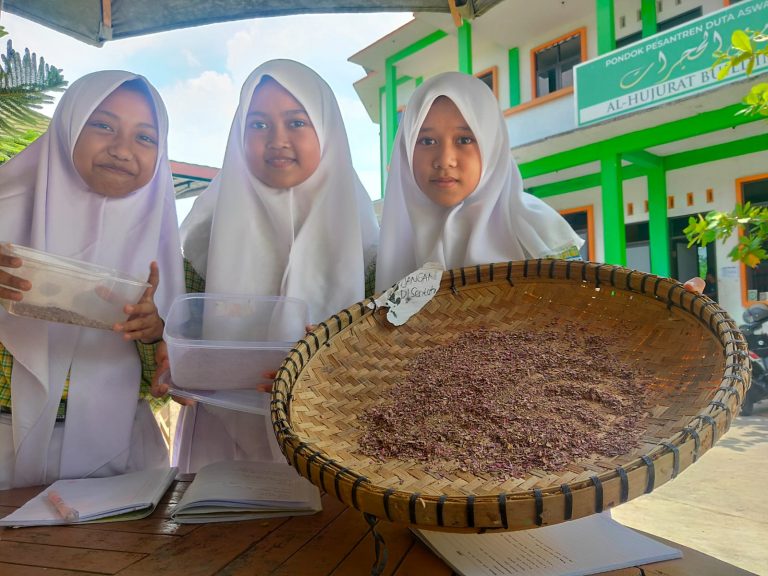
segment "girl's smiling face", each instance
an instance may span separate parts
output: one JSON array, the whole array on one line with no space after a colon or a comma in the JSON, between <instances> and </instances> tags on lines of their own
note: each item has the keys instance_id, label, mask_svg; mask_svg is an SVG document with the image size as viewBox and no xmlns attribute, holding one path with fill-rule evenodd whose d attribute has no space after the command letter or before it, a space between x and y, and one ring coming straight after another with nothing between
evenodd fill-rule
<instances>
[{"instance_id":1,"label":"girl's smiling face","mask_svg":"<svg viewBox=\"0 0 768 576\"><path fill-rule=\"evenodd\" d=\"M251 173L265 185L277 189L290 188L302 183L312 175L319 165L321 154L317 133L306 111L293 95L270 77L265 77L255 89L247 115L244 139L245 156Z\"/></svg>"},{"instance_id":2,"label":"girl's smiling face","mask_svg":"<svg viewBox=\"0 0 768 576\"><path fill-rule=\"evenodd\" d=\"M117 198L126 196L145 185L151 180L154 173L158 155L158 130L153 107L149 100L149 96L141 90L121 86L104 99L90 115L79 135L73 150L73 163L78 173L92 191L103 196Z\"/></svg>"},{"instance_id":3,"label":"girl's smiling face","mask_svg":"<svg viewBox=\"0 0 768 576\"><path fill-rule=\"evenodd\" d=\"M433 103L418 133L413 155L413 171L414 177L421 191L435 203L444 207L453 207L467 198L476 188L480 180L482 165L479 147L474 135L454 102L446 96L439 96Z\"/></svg>"}]
</instances>

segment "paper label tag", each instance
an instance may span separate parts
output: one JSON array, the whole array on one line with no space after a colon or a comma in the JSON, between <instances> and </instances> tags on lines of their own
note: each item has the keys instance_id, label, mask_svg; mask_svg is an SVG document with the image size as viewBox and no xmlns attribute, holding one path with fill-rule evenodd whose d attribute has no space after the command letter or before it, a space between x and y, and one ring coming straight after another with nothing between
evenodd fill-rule
<instances>
[{"instance_id":1,"label":"paper label tag","mask_svg":"<svg viewBox=\"0 0 768 576\"><path fill-rule=\"evenodd\" d=\"M438 291L442 277L443 269L441 265L436 263L426 263L425 265L399 281L393 286L384 292L375 302L376 307L388 307L387 319L394 325L398 326L403 324L426 305ZM371 302L368 307L375 307Z\"/></svg>"}]
</instances>

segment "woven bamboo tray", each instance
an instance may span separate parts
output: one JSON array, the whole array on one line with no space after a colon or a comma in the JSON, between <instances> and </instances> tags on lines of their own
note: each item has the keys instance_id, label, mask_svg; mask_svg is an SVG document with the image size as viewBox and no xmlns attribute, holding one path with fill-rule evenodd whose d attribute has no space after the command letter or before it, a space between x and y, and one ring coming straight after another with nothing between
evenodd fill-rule
<instances>
[{"instance_id":1,"label":"woven bamboo tray","mask_svg":"<svg viewBox=\"0 0 768 576\"><path fill-rule=\"evenodd\" d=\"M591 515L652 491L691 465L726 432L750 384L750 368L746 342L731 318L711 299L688 292L676 281L610 265L564 260L528 260L445 271L437 296L403 326L393 327L385 318L386 311L370 309L368 299L338 313L297 343L279 370L272 394L271 412L274 429L284 455L302 475L349 506L376 517L423 528L468 532L526 529ZM446 343L459 334L480 327L512 329L566 318L584 331L613 338L625 360L641 363L653 375L648 424L638 448L618 457L581 459L555 474L532 469L522 477L499 480L460 472L440 479L427 473L421 464L402 460L375 461L357 451L361 431L358 415L387 396L389 387L404 378L406 362L424 349Z\"/></svg>"}]
</instances>

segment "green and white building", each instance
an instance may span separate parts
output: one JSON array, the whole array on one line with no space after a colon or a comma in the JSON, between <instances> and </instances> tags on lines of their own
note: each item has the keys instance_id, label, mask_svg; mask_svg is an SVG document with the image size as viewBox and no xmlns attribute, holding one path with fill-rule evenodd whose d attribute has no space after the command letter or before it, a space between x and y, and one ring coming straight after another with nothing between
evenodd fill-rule
<instances>
[{"instance_id":1,"label":"green and white building","mask_svg":"<svg viewBox=\"0 0 768 576\"><path fill-rule=\"evenodd\" d=\"M757 118L736 114L742 107L740 100L768 69L768 61L759 59L750 77L740 68L719 81L713 67L715 50L728 48L734 29L768 29L768 0L746 0L724 6L720 0L505 0L472 22L440 14L415 14L413 20L348 59L364 68L366 75L354 85L371 118L381 126L382 189L399 116L411 93L425 78L452 69L479 76L496 95L508 126L512 154L520 166L527 190L559 209L586 240L584 257L682 279L711 272L717 278L715 298L738 320L749 301L768 298L768 263L752 269L730 261L728 253L737 241L689 248L682 232L690 216L714 210L732 210L736 202L768 203L768 125Z\"/></svg>"}]
</instances>

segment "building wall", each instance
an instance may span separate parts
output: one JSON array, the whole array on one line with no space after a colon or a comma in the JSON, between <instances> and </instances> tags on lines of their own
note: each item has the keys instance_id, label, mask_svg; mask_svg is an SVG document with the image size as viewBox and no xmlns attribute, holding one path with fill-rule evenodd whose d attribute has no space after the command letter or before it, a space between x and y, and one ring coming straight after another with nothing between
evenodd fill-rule
<instances>
[{"instance_id":1,"label":"building wall","mask_svg":"<svg viewBox=\"0 0 768 576\"><path fill-rule=\"evenodd\" d=\"M601 190L595 187L557 196L552 196L544 198L547 203L558 211L561 211L590 206L593 211L594 231L594 261L604 261L604 253L603 218L601 199Z\"/></svg>"},{"instance_id":2,"label":"building wall","mask_svg":"<svg viewBox=\"0 0 768 576\"><path fill-rule=\"evenodd\" d=\"M683 203L686 191L693 192L697 203L697 211L706 212L710 210L731 211L736 203L736 180L743 177L765 173L768 165L768 152L761 152L719 161L701 166L675 171L668 174L668 193L675 192L676 198ZM724 243L718 241L716 247L718 290L720 303L739 323L743 313L740 264L732 262L727 253L737 244L735 235ZM714 203L707 204L700 200L706 193L707 187L714 191ZM683 208L670 210L670 216L689 213Z\"/></svg>"},{"instance_id":3,"label":"building wall","mask_svg":"<svg viewBox=\"0 0 768 576\"><path fill-rule=\"evenodd\" d=\"M510 142L510 146L514 148L571 130L576 129L576 118L574 110L574 98L572 93L507 116L507 125Z\"/></svg>"},{"instance_id":4,"label":"building wall","mask_svg":"<svg viewBox=\"0 0 768 576\"><path fill-rule=\"evenodd\" d=\"M575 18L559 21L557 11L551 13L552 25L543 27L546 31L525 36L510 37L506 44L498 38L492 42L473 31L473 72L477 73L496 66L499 104L505 114L512 149L577 129L574 96L569 90L544 100L533 99L531 54L535 49L581 29L586 32L586 60L597 57L597 27L594 3L592 8ZM673 171L667 173L667 195L674 200L668 209L668 218L676 218L712 210L731 211L736 200L736 179L766 172L762 167L768 164L768 151ZM718 242L715 249L720 304L735 318L740 320L742 309L741 266L731 262L727 254L737 242L734 237L725 244ZM544 199L558 211L591 206L594 225L593 234L595 261L606 261L601 187L587 189ZM647 179L643 177L623 181L623 207L625 223L629 225L649 220L645 206L648 196ZM661 22L701 6L703 15L724 8L723 0L657 0L657 20ZM639 17L640 0L615 0L615 29L617 38L640 31L642 23ZM438 63L426 52L412 54L403 66L409 75L426 78L449 69L454 70L445 58ZM520 105L510 109L509 51L512 47L518 50ZM409 81L398 85L398 103L406 103L416 86L416 82ZM450 34L436 43L440 50L456 50L456 37ZM711 201L706 195L711 190ZM635 130L642 128L635 123Z\"/></svg>"},{"instance_id":5,"label":"building wall","mask_svg":"<svg viewBox=\"0 0 768 576\"><path fill-rule=\"evenodd\" d=\"M639 13L640 9L640 0L615 0L614 9L616 38L619 39L642 30L642 24ZM703 15L724 7L722 0L657 0L657 21L664 21L701 6Z\"/></svg>"},{"instance_id":6,"label":"building wall","mask_svg":"<svg viewBox=\"0 0 768 576\"><path fill-rule=\"evenodd\" d=\"M712 210L731 211L736 203L736 181L740 178L768 173L768 152L760 152L729 159L721 160L702 165L667 172L667 195L674 198L674 207L668 209L668 218L674 218L708 212ZM741 265L730 260L728 254L736 244L737 238L733 237L724 243L719 241L715 246L719 303L737 322L741 319L744 308L742 304ZM579 191L545 198L548 203L559 211L591 205L593 209L594 223L595 257L596 261L603 261L605 252L605 239L603 233L603 215L601 205L601 188L595 187ZM644 206L647 195L647 179L643 177L624 181L623 190L625 224L631 224L649 221ZM712 189L712 202L707 202L707 189ZM693 205L688 205L688 193L692 193ZM630 202L633 206L633 214L627 213Z\"/></svg>"}]
</instances>

